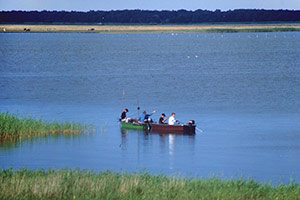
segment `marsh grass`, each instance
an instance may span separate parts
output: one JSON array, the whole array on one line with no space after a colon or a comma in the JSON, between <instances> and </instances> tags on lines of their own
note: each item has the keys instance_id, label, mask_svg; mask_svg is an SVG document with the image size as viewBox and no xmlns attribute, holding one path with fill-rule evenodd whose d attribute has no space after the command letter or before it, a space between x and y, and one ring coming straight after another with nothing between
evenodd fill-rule
<instances>
[{"instance_id":1,"label":"marsh grass","mask_svg":"<svg viewBox=\"0 0 300 200\"><path fill-rule=\"evenodd\" d=\"M34 119L30 116L26 118L22 118L12 114L6 113L0 113L0 142L9 141L16 141L38 136L45 136L51 134L55 135L64 134L77 134L77 135L86 133L92 131L93 127L81 124L82 123L72 123L66 122L62 123L54 122L46 122L41 119Z\"/></svg>"},{"instance_id":2,"label":"marsh grass","mask_svg":"<svg viewBox=\"0 0 300 200\"><path fill-rule=\"evenodd\" d=\"M263 185L252 180L245 180L241 179L235 180L222 180L217 178L203 179L192 179L169 177L161 175L150 175L146 173L123 174L108 172L95 173L90 171L68 170L51 170L47 171L41 170L35 171L24 169L16 171L10 170L0 170L0 199L151 199L170 199L174 200L179 199L261 199L300 199L300 186L292 182L288 185L280 185L275 187L270 184Z\"/></svg>"}]
</instances>

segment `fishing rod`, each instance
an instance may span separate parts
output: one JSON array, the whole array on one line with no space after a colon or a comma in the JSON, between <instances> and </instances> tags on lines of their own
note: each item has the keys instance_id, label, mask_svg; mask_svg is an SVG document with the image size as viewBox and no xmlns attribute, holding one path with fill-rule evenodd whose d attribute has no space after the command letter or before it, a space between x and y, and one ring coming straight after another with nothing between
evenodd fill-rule
<instances>
[{"instance_id":1,"label":"fishing rod","mask_svg":"<svg viewBox=\"0 0 300 200\"><path fill-rule=\"evenodd\" d=\"M175 121L182 125L184 125L184 123L178 120Z\"/></svg>"},{"instance_id":2,"label":"fishing rod","mask_svg":"<svg viewBox=\"0 0 300 200\"><path fill-rule=\"evenodd\" d=\"M137 106L138 114L137 119L139 119L140 115L139 110L140 112L139 99L137 96Z\"/></svg>"},{"instance_id":3,"label":"fishing rod","mask_svg":"<svg viewBox=\"0 0 300 200\"><path fill-rule=\"evenodd\" d=\"M121 110L121 114L123 111L124 103L125 93L125 89L123 87L123 94L122 99Z\"/></svg>"}]
</instances>

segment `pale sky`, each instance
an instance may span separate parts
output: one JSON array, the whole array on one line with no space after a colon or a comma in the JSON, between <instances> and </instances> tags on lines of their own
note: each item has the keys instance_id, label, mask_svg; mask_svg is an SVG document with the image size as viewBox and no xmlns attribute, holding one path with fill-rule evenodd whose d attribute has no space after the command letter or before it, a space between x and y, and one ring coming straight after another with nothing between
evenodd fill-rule
<instances>
[{"instance_id":1,"label":"pale sky","mask_svg":"<svg viewBox=\"0 0 300 200\"><path fill-rule=\"evenodd\" d=\"M155 10L177 10L182 9L191 10L204 9L213 11L217 9L223 10L223 11L243 8L248 9L279 9L300 10L300 0L0 0L0 10L40 10L62 10L69 11L74 10L78 11L101 10L115 10L132 9Z\"/></svg>"}]
</instances>

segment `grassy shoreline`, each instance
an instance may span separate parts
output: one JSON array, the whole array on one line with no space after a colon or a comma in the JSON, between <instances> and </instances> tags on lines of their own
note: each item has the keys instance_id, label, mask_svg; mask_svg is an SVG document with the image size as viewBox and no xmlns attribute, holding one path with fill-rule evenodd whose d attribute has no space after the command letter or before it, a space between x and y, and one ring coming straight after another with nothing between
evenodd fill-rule
<instances>
[{"instance_id":1,"label":"grassy shoreline","mask_svg":"<svg viewBox=\"0 0 300 200\"><path fill-rule=\"evenodd\" d=\"M162 175L151 175L144 173L123 174L108 172L95 173L90 171L68 170L52 170L46 171L42 170L32 171L34 170L23 169L16 171L11 169L7 170L0 170L0 199L174 199L251 199L300 199L300 185L292 183L275 187L269 184L263 185L252 180L221 180L216 178L204 179L192 179L169 177Z\"/></svg>"},{"instance_id":2,"label":"grassy shoreline","mask_svg":"<svg viewBox=\"0 0 300 200\"><path fill-rule=\"evenodd\" d=\"M57 135L62 134L77 134L77 135L86 133L92 129L92 126L84 125L80 123L72 123L66 122L62 123L52 122L46 122L40 119L33 119L32 117L22 118L12 114L0 112L0 142L14 141L19 141L23 139L31 138L32 137L43 136L51 134Z\"/></svg>"},{"instance_id":3,"label":"grassy shoreline","mask_svg":"<svg viewBox=\"0 0 300 200\"><path fill-rule=\"evenodd\" d=\"M31 32L38 33L224 33L247 32L283 32L300 31L300 24L257 24L253 25L245 24L238 24L234 25L230 24L226 25L8 25L0 24L0 33L33 33Z\"/></svg>"}]
</instances>

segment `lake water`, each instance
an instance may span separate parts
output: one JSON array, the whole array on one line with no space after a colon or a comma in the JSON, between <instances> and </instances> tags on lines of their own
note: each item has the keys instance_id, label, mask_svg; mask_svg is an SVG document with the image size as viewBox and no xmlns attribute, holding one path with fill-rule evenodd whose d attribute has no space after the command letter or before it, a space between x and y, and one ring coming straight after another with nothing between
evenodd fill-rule
<instances>
[{"instance_id":1,"label":"lake water","mask_svg":"<svg viewBox=\"0 0 300 200\"><path fill-rule=\"evenodd\" d=\"M94 134L74 137L67 136L37 138L16 144L0 144L0 168L18 168L43 169L78 168L83 170L127 172L148 171L154 174L161 174L194 177L213 177L228 178L249 177L261 182L289 183L290 179L300 182L300 57L300 32L289 33L178 34L49 34L45 33L13 34L0 34L0 111L26 116L30 115L49 121L72 121L93 124L98 128ZM184 136L149 134L137 131L121 131L117 118L120 117L123 88L126 94L124 103L131 117L137 117L137 103L147 111L158 110L152 119L157 120L163 111L168 117L173 111L180 121L196 120L197 126L205 131L194 136Z\"/></svg>"}]
</instances>

